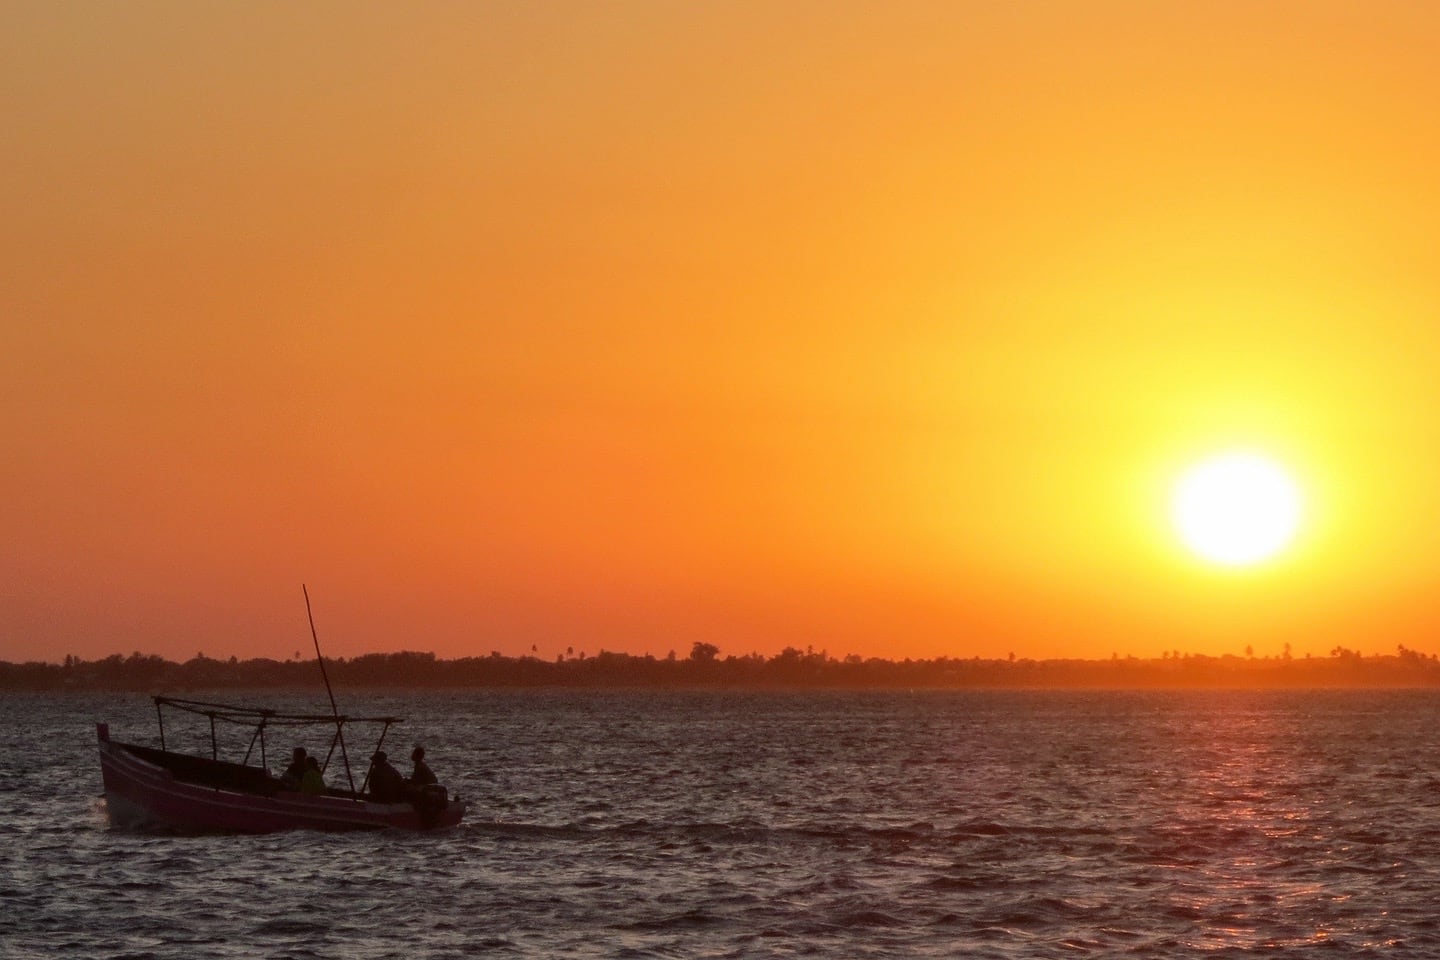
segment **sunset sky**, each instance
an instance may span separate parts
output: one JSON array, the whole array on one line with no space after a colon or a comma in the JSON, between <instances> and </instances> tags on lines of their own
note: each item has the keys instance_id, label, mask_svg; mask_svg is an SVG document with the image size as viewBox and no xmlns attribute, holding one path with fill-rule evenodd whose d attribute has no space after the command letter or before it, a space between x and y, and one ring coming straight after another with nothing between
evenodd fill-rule
<instances>
[{"instance_id":1,"label":"sunset sky","mask_svg":"<svg viewBox=\"0 0 1440 960\"><path fill-rule=\"evenodd\" d=\"M0 660L131 653L285 658L310 649L301 584L308 584L327 655L422 649L441 655L687 652L699 640L732 654L812 647L842 657L1090 657L1242 653L1440 650L1440 6L1425 2L1013 2L114 3L0 2L0 426ZM1185 550L1169 516L1170 489L1188 464L1227 449L1256 450L1286 466L1305 501L1296 539L1270 563L1223 569Z\"/></svg>"}]
</instances>

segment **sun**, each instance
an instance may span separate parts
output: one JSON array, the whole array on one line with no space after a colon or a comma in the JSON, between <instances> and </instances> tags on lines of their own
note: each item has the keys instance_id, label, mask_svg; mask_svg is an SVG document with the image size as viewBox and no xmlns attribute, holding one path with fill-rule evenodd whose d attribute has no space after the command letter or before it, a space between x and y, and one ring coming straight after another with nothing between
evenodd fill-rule
<instances>
[{"instance_id":1,"label":"sun","mask_svg":"<svg viewBox=\"0 0 1440 960\"><path fill-rule=\"evenodd\" d=\"M1263 455L1247 452L1230 452L1203 460L1185 471L1174 488L1170 513L1178 535L1189 549L1206 560L1228 567L1247 567L1275 556L1291 542L1298 529L1302 511L1302 499L1299 489L1283 466Z\"/></svg>"}]
</instances>

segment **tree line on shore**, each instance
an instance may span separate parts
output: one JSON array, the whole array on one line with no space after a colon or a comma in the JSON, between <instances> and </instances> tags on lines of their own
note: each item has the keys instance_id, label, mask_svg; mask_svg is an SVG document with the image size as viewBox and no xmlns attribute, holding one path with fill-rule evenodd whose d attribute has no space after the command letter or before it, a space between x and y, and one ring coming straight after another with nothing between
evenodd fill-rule
<instances>
[{"instance_id":1,"label":"tree line on shore","mask_svg":"<svg viewBox=\"0 0 1440 960\"><path fill-rule=\"evenodd\" d=\"M443 660L431 653L405 652L325 659L331 681L338 686L377 688L658 688L753 689L1184 688L1271 687L1275 688L1440 686L1440 658L1400 647L1395 654L1366 656L1339 646L1326 657L1269 657L1172 654L1146 659L1115 655L1105 660L950 658L892 660L852 656L837 659L822 651L789 647L770 658L758 654L721 656L716 645L696 642L687 658L604 652L545 660L532 656L509 657L498 654ZM0 690L45 692L107 690L169 692L206 689L307 688L322 684L314 660L214 659L201 654L183 663L137 652L90 661L67 655L62 663L0 663Z\"/></svg>"}]
</instances>

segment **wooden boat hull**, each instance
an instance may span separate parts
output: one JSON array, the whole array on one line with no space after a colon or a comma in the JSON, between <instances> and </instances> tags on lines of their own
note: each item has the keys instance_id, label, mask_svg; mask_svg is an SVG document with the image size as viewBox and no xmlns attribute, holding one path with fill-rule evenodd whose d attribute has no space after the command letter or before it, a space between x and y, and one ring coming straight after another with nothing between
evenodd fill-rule
<instances>
[{"instance_id":1,"label":"wooden boat hull","mask_svg":"<svg viewBox=\"0 0 1440 960\"><path fill-rule=\"evenodd\" d=\"M422 810L410 802L380 803L335 791L318 797L280 789L278 781L256 768L110 741L106 724L97 725L104 791L112 822L122 825L155 825L184 831L207 832L264 833L301 829L332 831L374 829L426 830L458 825L466 809L464 802L451 799Z\"/></svg>"}]
</instances>

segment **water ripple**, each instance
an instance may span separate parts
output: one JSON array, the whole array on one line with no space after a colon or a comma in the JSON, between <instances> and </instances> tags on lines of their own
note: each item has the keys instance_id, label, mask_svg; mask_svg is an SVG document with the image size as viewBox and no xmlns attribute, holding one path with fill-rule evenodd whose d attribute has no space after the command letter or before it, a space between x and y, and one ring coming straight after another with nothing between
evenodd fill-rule
<instances>
[{"instance_id":1,"label":"water ripple","mask_svg":"<svg viewBox=\"0 0 1440 960\"><path fill-rule=\"evenodd\" d=\"M355 710L408 714L442 774L475 805L463 826L443 833L194 837L112 830L103 814L91 722L102 716L127 738L148 739L153 713L145 697L0 697L0 947L5 956L88 957L518 957L1228 957L1263 951L1440 954L1440 829L1429 739L1440 725L1440 697L1422 692L1051 694L994 693L917 695L497 694L356 698Z\"/></svg>"}]
</instances>

